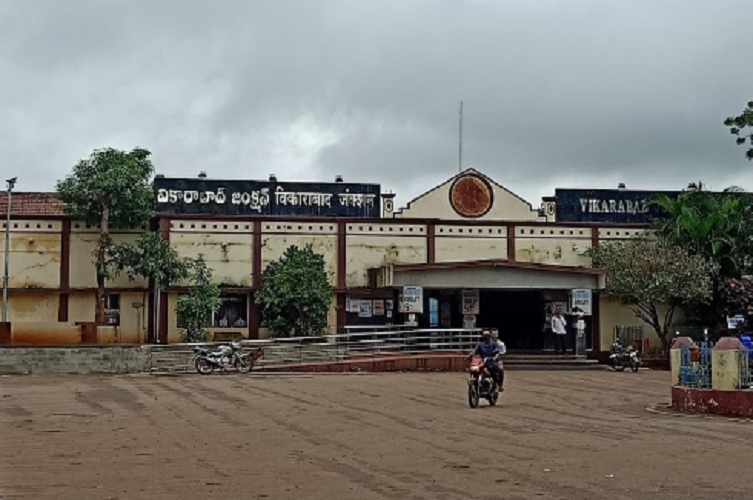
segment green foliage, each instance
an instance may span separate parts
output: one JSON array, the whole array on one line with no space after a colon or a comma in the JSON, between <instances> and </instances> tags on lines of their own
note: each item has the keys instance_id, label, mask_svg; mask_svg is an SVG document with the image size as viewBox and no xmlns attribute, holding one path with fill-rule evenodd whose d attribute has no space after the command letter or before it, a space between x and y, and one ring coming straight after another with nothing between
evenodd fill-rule
<instances>
[{"instance_id":1,"label":"green foliage","mask_svg":"<svg viewBox=\"0 0 753 500\"><path fill-rule=\"evenodd\" d=\"M116 276L125 272L130 280L134 281L140 277L146 279L154 279L162 286L169 286L187 278L189 274L189 268L188 261L180 257L176 250L171 247L158 233L152 231L141 234L134 244L127 244L113 245L110 250L108 262L112 274Z\"/></svg>"},{"instance_id":2,"label":"green foliage","mask_svg":"<svg viewBox=\"0 0 753 500\"><path fill-rule=\"evenodd\" d=\"M606 294L619 300L623 304L631 307L636 317L653 327L665 349L669 344L669 335L676 307L688 304L695 304L709 300L712 294L712 278L717 271L716 265L700 256L691 254L688 250L674 245L662 239L639 237L624 242L603 244L589 250L588 254L592 259L594 267L606 269ZM668 308L662 317L658 310L657 305L664 305Z\"/></svg>"},{"instance_id":3,"label":"green foliage","mask_svg":"<svg viewBox=\"0 0 753 500\"><path fill-rule=\"evenodd\" d=\"M154 196L150 181L154 171L148 150L137 148L129 152L108 148L94 151L88 159L82 160L74 166L72 173L57 183L57 193L60 200L64 202L67 215L91 225L99 225L106 215L110 227L116 229L131 229L141 227L148 223L153 213Z\"/></svg>"},{"instance_id":4,"label":"green foliage","mask_svg":"<svg viewBox=\"0 0 753 500\"><path fill-rule=\"evenodd\" d=\"M726 118L723 124L730 129L731 134L736 136L736 145L742 145L746 144L749 146L746 151L745 155L748 160L753 160L753 129L753 101L747 103L747 106L740 115ZM746 127L750 130L745 131Z\"/></svg>"},{"instance_id":5,"label":"green foliage","mask_svg":"<svg viewBox=\"0 0 753 500\"><path fill-rule=\"evenodd\" d=\"M81 160L63 180L57 182L57 196L64 204L66 213L73 218L91 225L100 225L100 232L94 255L97 283L97 295L95 320L102 324L105 320L104 302L105 298L105 285L108 269L108 258L112 245L112 240L109 233L111 228L124 229L133 229L142 227L148 223L153 211L153 193L150 182L154 169L150 159L150 152L144 149L136 148L129 152L108 148L94 151L88 159Z\"/></svg>"},{"instance_id":6,"label":"green foliage","mask_svg":"<svg viewBox=\"0 0 753 500\"><path fill-rule=\"evenodd\" d=\"M181 333L181 341L190 343L207 342L207 333L203 327L208 323L212 315L220 308L220 291L217 285L212 282L212 271L207 265L203 255L188 261L188 268L192 285L191 289L187 294L179 296L177 303L177 314L179 321L184 327Z\"/></svg>"},{"instance_id":7,"label":"green foliage","mask_svg":"<svg viewBox=\"0 0 753 500\"><path fill-rule=\"evenodd\" d=\"M713 291L710 300L687 308L688 319L693 323L714 328L724 328L726 312L735 306L733 302L727 302L732 297L725 293L724 283L731 279L738 279L751 272L753 251L753 197L737 188L729 188L721 193L708 192L700 182L695 188L681 193L675 200L661 195L654 201L664 209L665 215L655 222L655 230L667 241L715 264L718 272L712 277Z\"/></svg>"},{"instance_id":8,"label":"green foliage","mask_svg":"<svg viewBox=\"0 0 753 500\"><path fill-rule=\"evenodd\" d=\"M320 335L327 325L327 318L332 298L332 288L329 282L323 256L313 251L311 244L301 248L294 246L288 247L280 260L269 264L263 273L261 288L256 294L255 299L262 309L262 312L275 335L279 337Z\"/></svg>"}]
</instances>

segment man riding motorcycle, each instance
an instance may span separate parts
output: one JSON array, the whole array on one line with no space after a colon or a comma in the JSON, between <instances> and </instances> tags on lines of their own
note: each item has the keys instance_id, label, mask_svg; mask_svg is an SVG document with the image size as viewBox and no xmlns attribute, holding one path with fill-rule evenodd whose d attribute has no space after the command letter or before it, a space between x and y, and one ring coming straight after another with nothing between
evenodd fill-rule
<instances>
[{"instance_id":1,"label":"man riding motorcycle","mask_svg":"<svg viewBox=\"0 0 753 500\"><path fill-rule=\"evenodd\" d=\"M492 336L490 332L485 330L482 334L480 342L476 345L474 349L467 357L470 360L474 355L482 357L484 361L484 365L497 383L501 390L502 385L498 361L500 354L499 345L496 341L492 341Z\"/></svg>"},{"instance_id":2,"label":"man riding motorcycle","mask_svg":"<svg viewBox=\"0 0 753 500\"><path fill-rule=\"evenodd\" d=\"M499 338L499 333L497 328L492 328L491 331L492 342L496 342L499 348L498 369L499 367L500 376L499 387L500 391L504 391L504 387L503 387L505 375L504 367L501 358L502 355L506 354L506 345Z\"/></svg>"}]
</instances>

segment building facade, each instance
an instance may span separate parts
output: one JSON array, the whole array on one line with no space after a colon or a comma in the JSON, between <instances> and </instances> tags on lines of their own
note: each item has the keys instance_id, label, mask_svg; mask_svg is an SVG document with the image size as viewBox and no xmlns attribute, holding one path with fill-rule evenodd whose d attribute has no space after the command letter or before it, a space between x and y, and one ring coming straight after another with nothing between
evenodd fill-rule
<instances>
[{"instance_id":1,"label":"building facade","mask_svg":"<svg viewBox=\"0 0 753 500\"><path fill-rule=\"evenodd\" d=\"M644 231L652 215L646 201L651 193L622 190L559 190L537 208L475 169L467 169L395 210L393 194L381 192L380 185L343 183L283 183L274 178L264 181L224 181L202 177L173 179L157 176L154 182L159 232L182 257L204 256L222 290L222 305L208 330L219 337L239 336L257 338L267 335L253 298L266 265L280 258L288 246L309 244L324 257L334 291L328 329L336 333L351 325L384 325L411 322L426 328L497 327L511 349L540 351L550 348L553 341L546 325L554 307L569 313L574 291L586 297L587 347L594 353L608 348L615 324L640 324L629 310L602 297L604 274L591 268L586 250L603 242L629 238ZM8 316L11 322L91 322L94 317L95 276L92 257L98 229L66 218L58 201L50 193L13 193ZM187 284L162 291L155 298L152 284L120 277L108 281L107 316L115 332L112 342L178 342L181 328L175 313L177 299ZM112 235L119 242L136 239L140 231Z\"/></svg>"}]
</instances>

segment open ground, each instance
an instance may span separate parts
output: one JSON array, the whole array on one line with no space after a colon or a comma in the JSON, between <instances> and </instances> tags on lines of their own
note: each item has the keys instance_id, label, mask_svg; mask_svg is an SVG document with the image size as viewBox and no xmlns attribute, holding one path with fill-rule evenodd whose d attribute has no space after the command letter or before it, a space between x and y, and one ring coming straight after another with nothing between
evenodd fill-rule
<instances>
[{"instance_id":1,"label":"open ground","mask_svg":"<svg viewBox=\"0 0 753 500\"><path fill-rule=\"evenodd\" d=\"M750 498L748 475L753 454L753 423L719 418L678 416L647 411L646 407L669 402L669 373L663 372L616 373L605 371L511 371L498 407L467 408L463 374L439 373L314 375L112 376L21 376L0 378L0 498L123 499L287 498L306 499L491 499Z\"/></svg>"}]
</instances>

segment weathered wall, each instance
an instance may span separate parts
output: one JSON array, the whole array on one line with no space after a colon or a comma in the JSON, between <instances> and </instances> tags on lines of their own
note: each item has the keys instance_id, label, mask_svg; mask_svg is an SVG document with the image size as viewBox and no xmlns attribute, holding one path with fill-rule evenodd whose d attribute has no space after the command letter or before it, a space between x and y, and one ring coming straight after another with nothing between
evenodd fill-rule
<instances>
[{"instance_id":1,"label":"weathered wall","mask_svg":"<svg viewBox=\"0 0 753 500\"><path fill-rule=\"evenodd\" d=\"M30 292L25 291L9 293L8 301L8 320L11 322L44 322L57 321L58 317L58 297L59 295L57 291L38 291ZM2 298L0 294L0 308L2 305Z\"/></svg>"},{"instance_id":2,"label":"weathered wall","mask_svg":"<svg viewBox=\"0 0 753 500\"><path fill-rule=\"evenodd\" d=\"M47 288L58 289L60 282L61 240L62 225L60 221L34 220L21 220L11 220L10 234L9 283L10 288ZM4 242L0 247L0 263L4 261ZM5 231L5 222L1 222L0 227Z\"/></svg>"},{"instance_id":3,"label":"weathered wall","mask_svg":"<svg viewBox=\"0 0 753 500\"><path fill-rule=\"evenodd\" d=\"M149 362L149 350L138 346L82 347L40 347L2 346L0 350L0 374L78 374L101 373L136 373L148 370Z\"/></svg>"},{"instance_id":4,"label":"weathered wall","mask_svg":"<svg viewBox=\"0 0 753 500\"><path fill-rule=\"evenodd\" d=\"M120 295L120 325L115 327L114 334L109 341L121 343L132 342L138 342L144 339L146 334L145 325L148 325L148 316L149 312L148 295L136 292L119 292L112 290ZM69 321L76 322L90 322L95 320L96 305L94 292L72 292L69 298ZM133 304L141 304L145 301L147 302L145 308L136 308Z\"/></svg>"},{"instance_id":5,"label":"weathered wall","mask_svg":"<svg viewBox=\"0 0 753 500\"><path fill-rule=\"evenodd\" d=\"M307 222L279 221L264 223L262 227L263 234L261 244L262 251L261 262L261 269L262 273L270 263L279 260L283 255L287 248L294 245L302 247L310 243L314 251L322 255L325 262L325 268L329 276L330 283L335 286L337 277L337 225L331 222L322 224Z\"/></svg>"},{"instance_id":6,"label":"weathered wall","mask_svg":"<svg viewBox=\"0 0 753 500\"><path fill-rule=\"evenodd\" d=\"M528 226L515 226L515 256L517 261L559 265L578 266L590 266L590 260L584 254L591 246L591 229L586 227Z\"/></svg>"},{"instance_id":7,"label":"weathered wall","mask_svg":"<svg viewBox=\"0 0 753 500\"><path fill-rule=\"evenodd\" d=\"M452 262L472 260L495 259L507 259L507 229L503 226L470 226L436 225L435 230L435 262Z\"/></svg>"},{"instance_id":8,"label":"weathered wall","mask_svg":"<svg viewBox=\"0 0 753 500\"><path fill-rule=\"evenodd\" d=\"M93 288L97 286L93 255L98 237L98 229L94 227L88 227L81 223L73 223L71 228L70 243L70 288ZM107 280L107 288L129 288L146 286L145 280L130 281L126 274ZM131 231L129 232L113 232L111 236L114 243L118 244L127 243L132 243L139 237L140 231Z\"/></svg>"},{"instance_id":9,"label":"weathered wall","mask_svg":"<svg viewBox=\"0 0 753 500\"><path fill-rule=\"evenodd\" d=\"M426 226L422 224L355 224L347 224L346 241L346 283L348 287L366 286L368 282L367 270L391 263L425 263L427 259L427 249Z\"/></svg>"},{"instance_id":10,"label":"weathered wall","mask_svg":"<svg viewBox=\"0 0 753 500\"><path fill-rule=\"evenodd\" d=\"M170 244L182 257L197 258L201 253L214 274L215 281L224 285L243 287L252 286L253 238L251 224L223 221L193 220L175 222L171 223Z\"/></svg>"}]
</instances>

